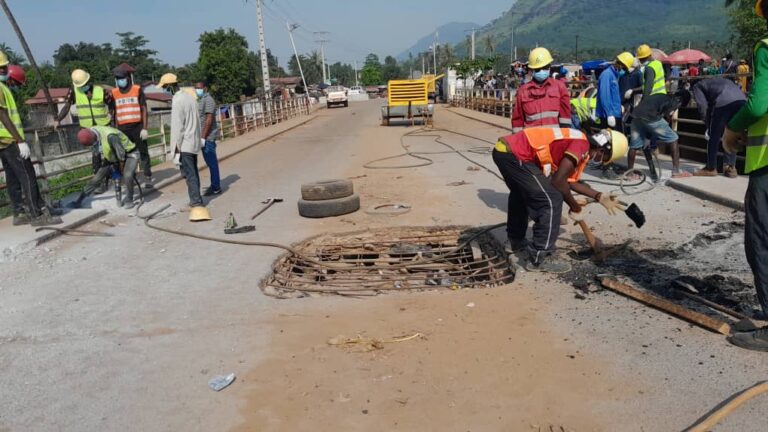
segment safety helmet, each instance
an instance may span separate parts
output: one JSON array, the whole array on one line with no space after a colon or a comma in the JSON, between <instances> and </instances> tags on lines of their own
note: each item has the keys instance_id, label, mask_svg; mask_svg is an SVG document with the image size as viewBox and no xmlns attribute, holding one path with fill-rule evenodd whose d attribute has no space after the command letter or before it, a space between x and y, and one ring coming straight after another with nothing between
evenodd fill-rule
<instances>
[{"instance_id":1,"label":"safety helmet","mask_svg":"<svg viewBox=\"0 0 768 432\"><path fill-rule=\"evenodd\" d=\"M96 133L92 130L88 128L83 128L78 131L77 137L78 141L82 146L87 147L91 146L95 143L97 138Z\"/></svg>"},{"instance_id":2,"label":"safety helmet","mask_svg":"<svg viewBox=\"0 0 768 432\"><path fill-rule=\"evenodd\" d=\"M553 62L553 58L550 53L546 48L540 47L534 49L530 52L529 57L528 67L535 70L544 68L548 66Z\"/></svg>"},{"instance_id":3,"label":"safety helmet","mask_svg":"<svg viewBox=\"0 0 768 432\"><path fill-rule=\"evenodd\" d=\"M637 58L642 59L650 57L654 54L650 46L646 44L643 44L638 47L637 52Z\"/></svg>"},{"instance_id":4,"label":"safety helmet","mask_svg":"<svg viewBox=\"0 0 768 432\"><path fill-rule=\"evenodd\" d=\"M202 206L195 206L190 209L189 221L194 222L204 221L208 221L212 219L209 212L207 208Z\"/></svg>"},{"instance_id":5,"label":"safety helmet","mask_svg":"<svg viewBox=\"0 0 768 432\"><path fill-rule=\"evenodd\" d=\"M605 163L611 163L616 161L626 156L629 148L628 141L627 137L623 133L613 130L609 130L611 138L610 144L611 150L611 155L609 161Z\"/></svg>"},{"instance_id":6,"label":"safety helmet","mask_svg":"<svg viewBox=\"0 0 768 432\"><path fill-rule=\"evenodd\" d=\"M79 88L85 85L90 79L90 74L82 69L75 69L71 74L71 79L74 87Z\"/></svg>"},{"instance_id":7,"label":"safety helmet","mask_svg":"<svg viewBox=\"0 0 768 432\"><path fill-rule=\"evenodd\" d=\"M6 66L9 64L9 60L7 56L4 52L0 51L0 67L5 66Z\"/></svg>"},{"instance_id":8,"label":"safety helmet","mask_svg":"<svg viewBox=\"0 0 768 432\"><path fill-rule=\"evenodd\" d=\"M178 83L178 80L176 75L171 73L166 73L161 76L160 80L157 85L157 87L162 88L166 87L165 86Z\"/></svg>"},{"instance_id":9,"label":"safety helmet","mask_svg":"<svg viewBox=\"0 0 768 432\"><path fill-rule=\"evenodd\" d=\"M634 64L635 58L631 53L627 52L621 52L616 58L617 60L627 68L627 70L631 70L632 69Z\"/></svg>"},{"instance_id":10,"label":"safety helmet","mask_svg":"<svg viewBox=\"0 0 768 432\"><path fill-rule=\"evenodd\" d=\"M16 82L20 85L25 84L26 80L26 76L25 72L21 66L15 65L8 65L8 79Z\"/></svg>"}]
</instances>

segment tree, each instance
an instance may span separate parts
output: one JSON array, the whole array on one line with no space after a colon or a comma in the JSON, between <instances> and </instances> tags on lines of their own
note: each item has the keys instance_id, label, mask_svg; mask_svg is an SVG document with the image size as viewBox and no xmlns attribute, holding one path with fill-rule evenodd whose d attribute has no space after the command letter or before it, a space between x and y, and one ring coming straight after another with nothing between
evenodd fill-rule
<instances>
[{"instance_id":1,"label":"tree","mask_svg":"<svg viewBox=\"0 0 768 432\"><path fill-rule=\"evenodd\" d=\"M381 74L382 82L387 82L391 80L403 78L403 73L395 58L391 56L386 56L384 62L384 64L381 70Z\"/></svg>"},{"instance_id":2,"label":"tree","mask_svg":"<svg viewBox=\"0 0 768 432\"><path fill-rule=\"evenodd\" d=\"M322 65L320 53L316 50L308 54L300 54L301 63L307 84L307 85L318 84L322 81ZM298 66L295 56L291 56L288 63L289 72L294 76L300 76L300 72Z\"/></svg>"},{"instance_id":3,"label":"tree","mask_svg":"<svg viewBox=\"0 0 768 432\"><path fill-rule=\"evenodd\" d=\"M68 76L71 71L78 68L83 69L90 73L94 81L98 83L113 83L113 74L112 70L119 62L110 43L99 45L92 43L80 42L74 45L66 43L60 46L53 55L54 65L59 74Z\"/></svg>"},{"instance_id":4,"label":"tree","mask_svg":"<svg viewBox=\"0 0 768 432\"><path fill-rule=\"evenodd\" d=\"M199 51L198 66L202 76L208 84L210 91L216 100L221 103L229 103L236 102L249 86L253 77L252 73L253 68L249 65L249 55L247 39L231 28L227 29L220 28L212 32L205 32L201 34L198 41L200 44Z\"/></svg>"},{"instance_id":5,"label":"tree","mask_svg":"<svg viewBox=\"0 0 768 432\"><path fill-rule=\"evenodd\" d=\"M378 85L382 83L382 66L377 55L371 52L366 58L364 66L361 72L361 78L362 84L366 86L373 85Z\"/></svg>"},{"instance_id":6,"label":"tree","mask_svg":"<svg viewBox=\"0 0 768 432\"><path fill-rule=\"evenodd\" d=\"M495 52L495 47L492 35L488 34L484 39L483 41L486 53L489 56L493 56Z\"/></svg>"},{"instance_id":7,"label":"tree","mask_svg":"<svg viewBox=\"0 0 768 432\"><path fill-rule=\"evenodd\" d=\"M0 43L0 51L6 54L10 64L14 64L22 66L27 66L26 58L24 56L17 53L5 43Z\"/></svg>"},{"instance_id":8,"label":"tree","mask_svg":"<svg viewBox=\"0 0 768 432\"><path fill-rule=\"evenodd\" d=\"M161 63L153 57L157 54L157 51L145 47L150 43L144 36L137 35L133 32L117 32L116 35L121 38L119 47L114 50L115 57L114 61L115 65L122 63L128 63L136 69L134 76L135 82L140 83L143 81L155 80L158 76L167 71L170 67Z\"/></svg>"},{"instance_id":9,"label":"tree","mask_svg":"<svg viewBox=\"0 0 768 432\"><path fill-rule=\"evenodd\" d=\"M731 43L737 47L736 54L743 58L750 58L752 54L753 49L757 42L763 39L766 30L765 19L756 16L754 8L754 0L735 0L733 6L728 10L729 22L732 31L731 38Z\"/></svg>"}]
</instances>

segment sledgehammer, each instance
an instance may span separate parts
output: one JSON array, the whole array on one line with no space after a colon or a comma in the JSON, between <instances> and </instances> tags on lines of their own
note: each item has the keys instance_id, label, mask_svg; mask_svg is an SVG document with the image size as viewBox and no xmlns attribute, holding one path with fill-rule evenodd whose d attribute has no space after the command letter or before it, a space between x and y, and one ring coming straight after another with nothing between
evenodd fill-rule
<instances>
[{"instance_id":1,"label":"sledgehammer","mask_svg":"<svg viewBox=\"0 0 768 432\"><path fill-rule=\"evenodd\" d=\"M262 200L262 204L265 204L258 212L251 217L251 220L253 220L257 217L262 214L267 210L273 205L277 203L285 201L281 198L272 197L274 198L268 198L267 200L263 201Z\"/></svg>"}]
</instances>

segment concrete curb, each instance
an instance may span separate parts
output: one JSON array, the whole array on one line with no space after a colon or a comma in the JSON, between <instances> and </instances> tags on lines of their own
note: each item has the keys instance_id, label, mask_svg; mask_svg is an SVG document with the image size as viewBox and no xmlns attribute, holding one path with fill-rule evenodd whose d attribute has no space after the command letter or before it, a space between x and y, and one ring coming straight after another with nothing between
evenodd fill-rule
<instances>
[{"instance_id":1,"label":"concrete curb","mask_svg":"<svg viewBox=\"0 0 768 432\"><path fill-rule=\"evenodd\" d=\"M684 183L674 180L668 180L665 184L669 187L684 193L731 208L739 211L744 212L745 208L743 202L719 195L700 189L692 187Z\"/></svg>"},{"instance_id":2,"label":"concrete curb","mask_svg":"<svg viewBox=\"0 0 768 432\"><path fill-rule=\"evenodd\" d=\"M231 153L219 158L219 162L226 160L254 147L266 141L270 140L304 125L310 122L316 118L316 112L309 115L309 118L297 124L279 132L269 135ZM88 215L69 224L63 227L65 229L74 229L107 215L110 212L106 208L95 213ZM183 179L180 174L174 174L176 175L157 183L151 191L144 191L144 195L150 195ZM58 231L52 231L25 243L28 244L33 244L33 247L39 246L64 234ZM199 170L207 170L208 168L204 164ZM25 244L18 245L23 247Z\"/></svg>"}]
</instances>

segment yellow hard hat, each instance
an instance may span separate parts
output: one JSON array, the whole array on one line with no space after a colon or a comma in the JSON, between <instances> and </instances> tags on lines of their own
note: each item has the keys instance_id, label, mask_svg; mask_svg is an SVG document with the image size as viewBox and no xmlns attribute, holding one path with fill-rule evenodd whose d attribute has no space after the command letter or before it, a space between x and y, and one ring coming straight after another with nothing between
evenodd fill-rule
<instances>
[{"instance_id":1,"label":"yellow hard hat","mask_svg":"<svg viewBox=\"0 0 768 432\"><path fill-rule=\"evenodd\" d=\"M762 6L763 0L757 0L755 6L755 13L760 17L765 17L764 15Z\"/></svg>"},{"instance_id":2,"label":"yellow hard hat","mask_svg":"<svg viewBox=\"0 0 768 432\"><path fill-rule=\"evenodd\" d=\"M652 56L653 52L650 46L646 44L645 44L638 46L637 53L637 57L641 59L645 58L650 57Z\"/></svg>"},{"instance_id":3,"label":"yellow hard hat","mask_svg":"<svg viewBox=\"0 0 768 432\"><path fill-rule=\"evenodd\" d=\"M176 75L171 73L167 73L163 75L162 75L159 82L158 81L157 87L162 88L168 85L173 84L177 84L178 80Z\"/></svg>"},{"instance_id":4,"label":"yellow hard hat","mask_svg":"<svg viewBox=\"0 0 768 432\"><path fill-rule=\"evenodd\" d=\"M9 65L9 61L7 56L4 52L0 51L0 67L5 66Z\"/></svg>"},{"instance_id":5,"label":"yellow hard hat","mask_svg":"<svg viewBox=\"0 0 768 432\"><path fill-rule=\"evenodd\" d=\"M626 156L628 152L629 146L627 137L622 133L614 130L610 130L611 140L611 155L610 159L607 163L614 162Z\"/></svg>"},{"instance_id":6,"label":"yellow hard hat","mask_svg":"<svg viewBox=\"0 0 768 432\"><path fill-rule=\"evenodd\" d=\"M82 69L75 69L71 74L71 79L74 87L79 88L85 85L90 79L90 74Z\"/></svg>"},{"instance_id":7,"label":"yellow hard hat","mask_svg":"<svg viewBox=\"0 0 768 432\"><path fill-rule=\"evenodd\" d=\"M191 208L190 211L189 221L194 222L204 221L208 221L212 219L208 210L207 207L197 206Z\"/></svg>"},{"instance_id":8,"label":"yellow hard hat","mask_svg":"<svg viewBox=\"0 0 768 432\"><path fill-rule=\"evenodd\" d=\"M631 53L627 52L623 52L618 55L616 59L628 69L628 70L632 68L635 60L635 58Z\"/></svg>"},{"instance_id":9,"label":"yellow hard hat","mask_svg":"<svg viewBox=\"0 0 768 432\"><path fill-rule=\"evenodd\" d=\"M546 48L541 47L533 49L530 53L529 58L528 67L531 69L541 69L553 63L553 58L550 53Z\"/></svg>"}]
</instances>

